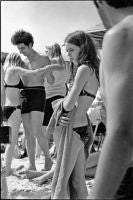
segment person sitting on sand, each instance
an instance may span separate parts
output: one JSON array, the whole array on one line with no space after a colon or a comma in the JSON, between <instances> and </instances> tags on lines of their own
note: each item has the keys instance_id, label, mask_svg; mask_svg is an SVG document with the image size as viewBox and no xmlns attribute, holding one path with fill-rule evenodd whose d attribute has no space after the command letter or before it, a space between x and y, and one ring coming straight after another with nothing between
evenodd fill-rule
<instances>
[{"instance_id":1,"label":"person sitting on sand","mask_svg":"<svg viewBox=\"0 0 133 200\"><path fill-rule=\"evenodd\" d=\"M38 184L41 185L48 181L48 179L52 179L53 177L55 166L55 165L54 163L51 169L52 170L46 171L41 171L27 170L25 174L27 179L31 179ZM98 161L100 154L100 152L94 152L96 153L91 153L86 162L86 165L85 176L90 178L94 178L95 176L95 174L97 166Z\"/></svg>"}]
</instances>

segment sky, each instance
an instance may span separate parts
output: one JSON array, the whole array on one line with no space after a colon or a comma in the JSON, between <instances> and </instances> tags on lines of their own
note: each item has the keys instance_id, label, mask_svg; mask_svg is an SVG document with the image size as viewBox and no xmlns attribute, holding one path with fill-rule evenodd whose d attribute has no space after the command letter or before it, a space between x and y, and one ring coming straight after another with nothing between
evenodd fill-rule
<instances>
[{"instance_id":1,"label":"sky","mask_svg":"<svg viewBox=\"0 0 133 200\"><path fill-rule=\"evenodd\" d=\"M41 53L45 53L45 45L50 45L56 42L62 45L65 37L70 33L76 30L86 30L98 24L102 23L100 18L94 6L92 1L1 1L1 51L10 52L17 52L16 47L11 44L11 37L14 33L16 31L21 29L25 30L29 32L33 35L34 39L34 49Z\"/></svg>"}]
</instances>

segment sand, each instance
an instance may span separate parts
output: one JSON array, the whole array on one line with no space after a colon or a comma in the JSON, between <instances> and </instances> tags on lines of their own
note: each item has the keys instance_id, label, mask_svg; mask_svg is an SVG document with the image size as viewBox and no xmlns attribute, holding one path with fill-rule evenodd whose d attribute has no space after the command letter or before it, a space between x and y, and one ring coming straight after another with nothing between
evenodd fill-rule
<instances>
[{"instance_id":1,"label":"sand","mask_svg":"<svg viewBox=\"0 0 133 200\"><path fill-rule=\"evenodd\" d=\"M9 199L48 199L48 196L50 196L51 188L51 179L50 179L44 184L40 186L32 180L28 180L25 176L21 176L19 177L12 175L11 175L6 178L7 182L8 193L9 195ZM16 168L20 166L24 166L24 168L27 168L28 166L28 157L21 159L16 159L14 158L12 162L12 168ZM39 171L43 169L44 163L45 162L44 157L40 157L42 158L36 159L36 167ZM93 184L94 179L86 179L86 183L88 191L89 194Z\"/></svg>"}]
</instances>

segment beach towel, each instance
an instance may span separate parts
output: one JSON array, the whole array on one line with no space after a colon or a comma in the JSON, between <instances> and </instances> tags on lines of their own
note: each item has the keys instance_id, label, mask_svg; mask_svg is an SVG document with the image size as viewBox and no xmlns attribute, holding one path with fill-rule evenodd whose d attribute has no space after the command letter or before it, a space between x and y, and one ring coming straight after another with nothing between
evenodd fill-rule
<instances>
[{"instance_id":1,"label":"beach towel","mask_svg":"<svg viewBox=\"0 0 133 200\"><path fill-rule=\"evenodd\" d=\"M75 106L74 109L69 113L70 115L70 122L69 126L61 128L61 135L58 148L57 159L53 178L51 192L51 198L54 199L72 199L70 198L74 195L73 192L75 191L71 191L70 182L71 184L71 175L75 165L79 151L83 148L84 148L83 143L82 143L78 134L72 130L73 127L74 115L76 108ZM62 113L62 109L63 99L61 99L56 105L54 108L54 112L48 126L47 131L49 132L54 131L54 128L58 123L59 118Z\"/></svg>"}]
</instances>

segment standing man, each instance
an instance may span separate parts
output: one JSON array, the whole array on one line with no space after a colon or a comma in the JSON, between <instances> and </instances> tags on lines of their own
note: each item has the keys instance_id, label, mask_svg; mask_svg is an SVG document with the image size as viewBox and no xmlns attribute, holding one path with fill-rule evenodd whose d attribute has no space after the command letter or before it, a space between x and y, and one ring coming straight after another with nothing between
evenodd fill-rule
<instances>
[{"instance_id":1,"label":"standing man","mask_svg":"<svg viewBox=\"0 0 133 200\"><path fill-rule=\"evenodd\" d=\"M44 75L45 74L40 74L42 75L25 76L21 77L24 84L24 86L20 93L21 104L22 108L21 110L22 114L22 118L23 124L25 130L25 134L27 141L27 147L29 159L29 169L32 170L36 170L35 163L35 136L45 156L45 165L44 169L48 171L51 167L53 163L50 156L49 151L48 143L47 139L42 130L42 124L44 115L45 101ZM19 30L21 31L18 31L12 36L11 41L13 45L16 45L20 53L27 57L27 61L26 62L28 66L29 69L37 69L45 66L50 64L50 62L49 58L45 55L41 55L33 49L33 46L34 42L33 37L30 33L23 30ZM51 72L46 75L47 80L49 84L53 84L54 82L54 77L52 73L53 72Z\"/></svg>"},{"instance_id":2,"label":"standing man","mask_svg":"<svg viewBox=\"0 0 133 200\"><path fill-rule=\"evenodd\" d=\"M102 1L98 0L100 1L95 1L95 4L106 28L109 29L105 35L103 43L103 49L101 61L100 72L101 84L103 96L106 105L107 117L107 134L103 145L101 154L97 170L95 179L94 186L89 197L91 199L124 199L126 200L133 199L133 163L131 162L133 155L133 0L106 0Z\"/></svg>"}]
</instances>

